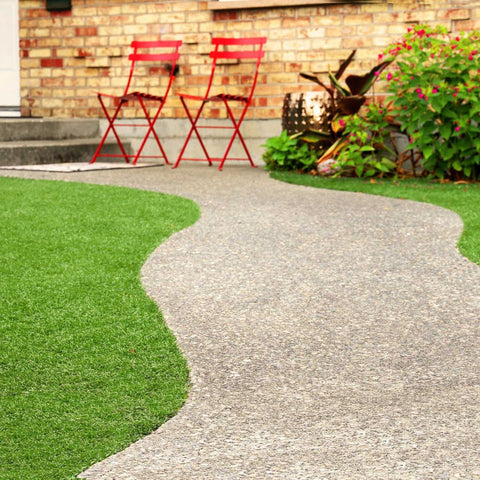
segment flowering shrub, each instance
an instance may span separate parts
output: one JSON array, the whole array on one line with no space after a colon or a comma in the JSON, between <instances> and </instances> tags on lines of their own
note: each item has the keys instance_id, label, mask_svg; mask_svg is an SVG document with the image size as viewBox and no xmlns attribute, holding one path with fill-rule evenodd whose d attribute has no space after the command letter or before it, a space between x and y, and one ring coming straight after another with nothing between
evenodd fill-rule
<instances>
[{"instance_id":1,"label":"flowering shrub","mask_svg":"<svg viewBox=\"0 0 480 480\"><path fill-rule=\"evenodd\" d=\"M380 176L395 172L397 166L395 162L397 154L393 149L395 145L388 146L391 134L396 128L389 118L387 111L384 107L372 103L367 106L365 113L352 115L341 118L336 122L335 127L342 130L342 137L338 140L329 153L321 158L319 166L320 173L329 173L322 170L323 161L328 163L334 176L347 174L362 177ZM330 158L334 158L334 163L330 163Z\"/></svg>"},{"instance_id":2,"label":"flowering shrub","mask_svg":"<svg viewBox=\"0 0 480 480\"><path fill-rule=\"evenodd\" d=\"M394 60L394 68L384 76L388 82L388 90L392 95L393 103L397 109L397 118L410 138L410 148L420 151L423 155L423 169L441 178L461 178L478 179L480 174L480 34L476 32L459 35L447 35L447 30L440 26L434 29L421 25L408 31L401 41L389 47L384 53Z\"/></svg>"}]
</instances>

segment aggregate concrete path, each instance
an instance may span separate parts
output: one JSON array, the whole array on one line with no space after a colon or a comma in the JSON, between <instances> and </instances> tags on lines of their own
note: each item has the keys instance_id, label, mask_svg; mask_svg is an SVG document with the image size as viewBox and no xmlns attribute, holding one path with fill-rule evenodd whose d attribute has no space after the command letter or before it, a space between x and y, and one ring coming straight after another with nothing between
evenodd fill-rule
<instances>
[{"instance_id":1,"label":"aggregate concrete path","mask_svg":"<svg viewBox=\"0 0 480 480\"><path fill-rule=\"evenodd\" d=\"M87 480L230 479L432 480L480 480L480 268L462 257L455 247L463 226L456 214L430 205L358 194L313 189L284 184L270 179L261 169L227 165L222 173L203 165L182 165L176 170L162 168L74 173L10 172L0 174L131 186L188 196L200 204L203 216L194 226L175 235L155 251L142 270L144 286L161 308L190 364L192 386L189 399L178 415L149 436L79 475Z\"/></svg>"}]
</instances>

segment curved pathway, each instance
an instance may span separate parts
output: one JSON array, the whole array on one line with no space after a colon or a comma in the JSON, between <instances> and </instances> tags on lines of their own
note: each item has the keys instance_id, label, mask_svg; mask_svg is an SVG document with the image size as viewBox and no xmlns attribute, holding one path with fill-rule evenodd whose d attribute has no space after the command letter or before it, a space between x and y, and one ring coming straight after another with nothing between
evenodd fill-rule
<instances>
[{"instance_id":1,"label":"curved pathway","mask_svg":"<svg viewBox=\"0 0 480 480\"><path fill-rule=\"evenodd\" d=\"M15 176L59 179L132 186L188 196L200 204L203 216L194 226L175 235L156 250L141 271L147 292L157 301L189 362L192 384L189 399L178 415L147 437L86 471L79 477L91 480L256 479L407 480L480 479L480 268L459 255L455 245L463 225L454 213L429 205L365 195L299 187L272 181L264 171L228 164L222 173L203 165L182 165L176 170L157 168L65 174L15 172Z\"/></svg>"}]
</instances>

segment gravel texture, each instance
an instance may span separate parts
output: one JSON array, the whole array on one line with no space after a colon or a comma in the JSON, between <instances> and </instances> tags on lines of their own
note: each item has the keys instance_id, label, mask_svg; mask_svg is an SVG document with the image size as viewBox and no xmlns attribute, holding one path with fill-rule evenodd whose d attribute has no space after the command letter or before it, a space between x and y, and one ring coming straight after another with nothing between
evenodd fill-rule
<instances>
[{"instance_id":1,"label":"gravel texture","mask_svg":"<svg viewBox=\"0 0 480 480\"><path fill-rule=\"evenodd\" d=\"M162 168L85 172L70 174L39 172L0 172L4 175L121 185L182 195L198 201L203 215L195 225L171 237L155 251L141 271L145 288L158 304L189 363L192 383L189 399L178 414L152 434L79 475L88 480L229 479L336 480L480 480L480 268L461 256L455 246L463 226L456 214L431 205L359 194L306 188L273 181L262 169L227 164L222 173L208 166L183 164L177 169Z\"/></svg>"}]
</instances>

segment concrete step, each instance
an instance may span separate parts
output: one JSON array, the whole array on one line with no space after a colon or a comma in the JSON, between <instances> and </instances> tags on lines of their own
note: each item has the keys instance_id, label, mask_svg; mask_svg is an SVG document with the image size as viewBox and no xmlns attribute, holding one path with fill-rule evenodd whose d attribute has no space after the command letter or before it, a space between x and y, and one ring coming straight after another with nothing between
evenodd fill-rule
<instances>
[{"instance_id":1,"label":"concrete step","mask_svg":"<svg viewBox=\"0 0 480 480\"><path fill-rule=\"evenodd\" d=\"M28 140L56 140L82 138L95 138L100 135L99 126L99 121L96 119L90 119L38 118L0 118L0 142Z\"/></svg>"},{"instance_id":2,"label":"concrete step","mask_svg":"<svg viewBox=\"0 0 480 480\"><path fill-rule=\"evenodd\" d=\"M0 165L5 166L43 164L73 162L86 162L90 161L101 139L95 138L87 139L81 138L79 139L57 140L31 140L0 142ZM101 153L120 153L118 146L113 140L105 143ZM112 159L112 161L121 161L121 159ZM102 158L101 161L105 161L109 159Z\"/></svg>"},{"instance_id":3,"label":"concrete step","mask_svg":"<svg viewBox=\"0 0 480 480\"><path fill-rule=\"evenodd\" d=\"M6 166L43 164L73 162L88 162L92 158L100 141L100 128L98 119L35 118L0 118L0 166ZM105 143L101 153L114 154L121 153L113 138ZM131 153L130 143L124 143L127 153Z\"/></svg>"}]
</instances>

